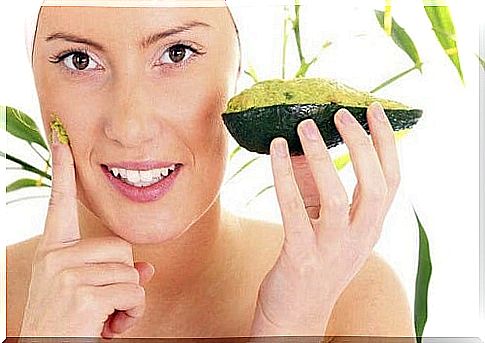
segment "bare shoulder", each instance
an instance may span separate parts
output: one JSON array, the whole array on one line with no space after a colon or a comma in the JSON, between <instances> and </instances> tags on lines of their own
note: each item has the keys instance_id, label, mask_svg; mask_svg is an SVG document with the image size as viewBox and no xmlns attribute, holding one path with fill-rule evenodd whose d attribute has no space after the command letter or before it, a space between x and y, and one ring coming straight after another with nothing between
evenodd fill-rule
<instances>
[{"instance_id":1,"label":"bare shoulder","mask_svg":"<svg viewBox=\"0 0 485 343\"><path fill-rule=\"evenodd\" d=\"M398 276L388 263L379 255L373 252L361 270L342 293L334 308L326 330L326 336L354 335L371 336L387 336L391 337L404 336L415 336L412 317L405 290Z\"/></svg>"},{"instance_id":2,"label":"bare shoulder","mask_svg":"<svg viewBox=\"0 0 485 343\"><path fill-rule=\"evenodd\" d=\"M7 336L18 336L20 328L23 312L27 299L33 258L40 238L40 236L36 236L30 239L6 247L6 264L7 316Z\"/></svg>"}]
</instances>

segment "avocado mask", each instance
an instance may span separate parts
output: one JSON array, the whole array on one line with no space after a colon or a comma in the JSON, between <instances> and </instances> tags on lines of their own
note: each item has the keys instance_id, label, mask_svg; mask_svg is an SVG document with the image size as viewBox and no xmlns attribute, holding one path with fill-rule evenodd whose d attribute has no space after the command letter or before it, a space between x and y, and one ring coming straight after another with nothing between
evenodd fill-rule
<instances>
[{"instance_id":1,"label":"avocado mask","mask_svg":"<svg viewBox=\"0 0 485 343\"><path fill-rule=\"evenodd\" d=\"M67 133L67 132L59 118L56 114L52 114L51 117L54 117L54 121L53 119L50 124L51 132L52 136L55 132L57 134L58 140L61 144L67 144L69 143L69 139ZM52 141L52 137L51 137L51 143Z\"/></svg>"}]
</instances>

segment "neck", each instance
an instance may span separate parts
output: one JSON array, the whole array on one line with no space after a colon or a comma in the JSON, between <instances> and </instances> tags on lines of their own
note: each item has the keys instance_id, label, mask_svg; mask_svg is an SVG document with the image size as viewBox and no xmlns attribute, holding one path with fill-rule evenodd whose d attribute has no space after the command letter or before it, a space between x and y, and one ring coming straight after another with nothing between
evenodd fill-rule
<instances>
[{"instance_id":1,"label":"neck","mask_svg":"<svg viewBox=\"0 0 485 343\"><path fill-rule=\"evenodd\" d=\"M227 248L226 222L220 211L222 211L219 196L206 213L180 236L166 242L154 244L133 244L133 251L134 262L143 261L151 263L155 268L155 274L149 285L157 285L158 293L166 298L176 298L178 294L182 294L201 279L211 279L219 262L223 261L224 246ZM108 227L104 226L96 216L80 203L79 210L79 220L82 239L93 237L108 236L116 236Z\"/></svg>"}]
</instances>

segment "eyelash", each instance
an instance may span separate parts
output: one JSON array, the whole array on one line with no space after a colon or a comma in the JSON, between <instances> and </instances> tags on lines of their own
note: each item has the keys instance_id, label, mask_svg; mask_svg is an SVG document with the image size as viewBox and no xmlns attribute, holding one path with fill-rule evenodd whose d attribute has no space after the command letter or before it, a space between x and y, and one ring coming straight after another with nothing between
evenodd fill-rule
<instances>
[{"instance_id":1,"label":"eyelash","mask_svg":"<svg viewBox=\"0 0 485 343\"><path fill-rule=\"evenodd\" d=\"M183 68L188 62L190 60L196 57L196 56L206 54L194 46L189 44L180 42L177 42L164 49L161 55L154 64L155 66L162 67L167 64L167 68ZM174 48L175 47L181 47L192 52L192 53L188 58L181 61L177 63L159 63L160 59L168 52L170 48ZM68 57L77 53L84 54L86 55L97 64L100 65L92 55L87 48L71 48L49 57L49 63L57 64L64 61ZM74 74L87 73L83 70L76 70L63 65L64 68L71 73ZM98 71L98 68L94 69Z\"/></svg>"}]
</instances>

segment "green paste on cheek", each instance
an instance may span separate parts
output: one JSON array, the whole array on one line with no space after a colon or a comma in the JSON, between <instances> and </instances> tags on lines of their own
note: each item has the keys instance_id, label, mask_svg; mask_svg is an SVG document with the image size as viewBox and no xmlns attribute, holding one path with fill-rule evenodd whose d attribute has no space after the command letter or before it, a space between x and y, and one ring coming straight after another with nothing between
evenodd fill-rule
<instances>
[{"instance_id":1,"label":"green paste on cheek","mask_svg":"<svg viewBox=\"0 0 485 343\"><path fill-rule=\"evenodd\" d=\"M55 118L50 124L51 129L53 135L55 131L56 132L58 139L59 142L63 144L68 144L69 142L69 138L67 134L67 132L62 123L57 115L53 114L51 115L55 117Z\"/></svg>"}]
</instances>

